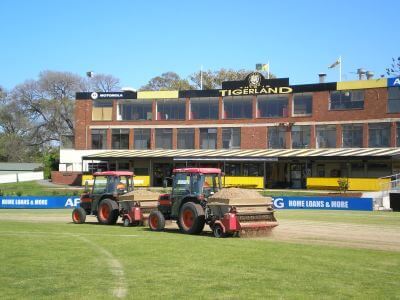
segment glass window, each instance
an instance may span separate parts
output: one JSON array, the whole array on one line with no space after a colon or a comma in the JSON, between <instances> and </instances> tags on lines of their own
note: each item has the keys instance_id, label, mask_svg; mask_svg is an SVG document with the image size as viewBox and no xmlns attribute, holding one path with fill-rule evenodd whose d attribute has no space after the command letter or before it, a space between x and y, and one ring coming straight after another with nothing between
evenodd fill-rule
<instances>
[{"instance_id":1,"label":"glass window","mask_svg":"<svg viewBox=\"0 0 400 300\"><path fill-rule=\"evenodd\" d=\"M129 147L129 129L112 129L112 149L128 149Z\"/></svg>"},{"instance_id":2,"label":"glass window","mask_svg":"<svg viewBox=\"0 0 400 300\"><path fill-rule=\"evenodd\" d=\"M286 129L285 127L281 127L275 126L277 127L268 127L268 148L275 149L282 149L286 148Z\"/></svg>"},{"instance_id":3,"label":"glass window","mask_svg":"<svg viewBox=\"0 0 400 300\"><path fill-rule=\"evenodd\" d=\"M373 124L369 124L368 129L369 127L369 147L390 147L390 129L391 124L389 123L375 123Z\"/></svg>"},{"instance_id":4,"label":"glass window","mask_svg":"<svg viewBox=\"0 0 400 300\"><path fill-rule=\"evenodd\" d=\"M107 130L105 129L92 129L91 133L92 145L91 149L106 149L106 144Z\"/></svg>"},{"instance_id":5,"label":"glass window","mask_svg":"<svg viewBox=\"0 0 400 300\"><path fill-rule=\"evenodd\" d=\"M241 164L239 163L226 163L225 166L225 175L230 176L241 176Z\"/></svg>"},{"instance_id":6,"label":"glass window","mask_svg":"<svg viewBox=\"0 0 400 300\"><path fill-rule=\"evenodd\" d=\"M284 96L257 96L258 117L264 118L275 117L287 117L288 115L287 106L288 108L288 96L286 95Z\"/></svg>"},{"instance_id":7,"label":"glass window","mask_svg":"<svg viewBox=\"0 0 400 300\"><path fill-rule=\"evenodd\" d=\"M134 129L134 149L150 149L150 138L151 130L149 129Z\"/></svg>"},{"instance_id":8,"label":"glass window","mask_svg":"<svg viewBox=\"0 0 400 300\"><path fill-rule=\"evenodd\" d=\"M363 109L364 107L364 90L352 90L350 91L331 91L330 94L330 110L336 110L357 109Z\"/></svg>"},{"instance_id":9,"label":"glass window","mask_svg":"<svg viewBox=\"0 0 400 300\"><path fill-rule=\"evenodd\" d=\"M98 100L92 101L92 120L95 121L101 121L105 120L110 121L112 120L113 102L113 100L107 99L103 100L102 98L102 100Z\"/></svg>"},{"instance_id":10,"label":"glass window","mask_svg":"<svg viewBox=\"0 0 400 300\"><path fill-rule=\"evenodd\" d=\"M118 120L152 120L152 100L141 100L137 99L135 100L124 100L119 102L118 107Z\"/></svg>"},{"instance_id":11,"label":"glass window","mask_svg":"<svg viewBox=\"0 0 400 300\"><path fill-rule=\"evenodd\" d=\"M158 100L156 101L157 107L157 120L185 120L185 99L161 99L163 100Z\"/></svg>"},{"instance_id":12,"label":"glass window","mask_svg":"<svg viewBox=\"0 0 400 300\"><path fill-rule=\"evenodd\" d=\"M218 119L219 117L219 110L218 97L204 97L200 98L191 98L190 101L190 115L191 113L190 119Z\"/></svg>"},{"instance_id":13,"label":"glass window","mask_svg":"<svg viewBox=\"0 0 400 300\"><path fill-rule=\"evenodd\" d=\"M388 112L391 113L395 113L400 112L400 87L389 87L388 90Z\"/></svg>"},{"instance_id":14,"label":"glass window","mask_svg":"<svg viewBox=\"0 0 400 300\"><path fill-rule=\"evenodd\" d=\"M217 129L215 128L200 128L200 149L216 149L217 141Z\"/></svg>"},{"instance_id":15,"label":"glass window","mask_svg":"<svg viewBox=\"0 0 400 300\"><path fill-rule=\"evenodd\" d=\"M172 149L172 129L156 129L155 132L155 145L156 149Z\"/></svg>"},{"instance_id":16,"label":"glass window","mask_svg":"<svg viewBox=\"0 0 400 300\"><path fill-rule=\"evenodd\" d=\"M400 122L397 122L396 125L396 130L397 128L396 133L397 133L396 136L396 146L399 147L400 147Z\"/></svg>"},{"instance_id":17,"label":"glass window","mask_svg":"<svg viewBox=\"0 0 400 300\"><path fill-rule=\"evenodd\" d=\"M235 149L240 148L241 134L241 129L239 128L222 128L222 148L227 149Z\"/></svg>"},{"instance_id":18,"label":"glass window","mask_svg":"<svg viewBox=\"0 0 400 300\"><path fill-rule=\"evenodd\" d=\"M253 97L249 96L231 96L229 97L224 97L223 99L224 113L224 118L227 119L237 119L252 118L252 101Z\"/></svg>"},{"instance_id":19,"label":"glass window","mask_svg":"<svg viewBox=\"0 0 400 300\"><path fill-rule=\"evenodd\" d=\"M311 127L309 126L298 126L294 125L296 126L292 126L292 132L291 130L292 138L292 148L309 148L310 142L310 133Z\"/></svg>"},{"instance_id":20,"label":"glass window","mask_svg":"<svg viewBox=\"0 0 400 300\"><path fill-rule=\"evenodd\" d=\"M312 98L313 100L312 94L294 94L293 97L293 114L296 115L311 115L312 113Z\"/></svg>"},{"instance_id":21,"label":"glass window","mask_svg":"<svg viewBox=\"0 0 400 300\"><path fill-rule=\"evenodd\" d=\"M194 149L194 128L184 128L182 129L178 129L177 134L177 148L180 149Z\"/></svg>"},{"instance_id":22,"label":"glass window","mask_svg":"<svg viewBox=\"0 0 400 300\"><path fill-rule=\"evenodd\" d=\"M135 176L142 176L149 175L149 169L145 167L141 167L143 168L134 168L134 172Z\"/></svg>"},{"instance_id":23,"label":"glass window","mask_svg":"<svg viewBox=\"0 0 400 300\"><path fill-rule=\"evenodd\" d=\"M263 176L263 164L255 163L243 163L243 176Z\"/></svg>"},{"instance_id":24,"label":"glass window","mask_svg":"<svg viewBox=\"0 0 400 300\"><path fill-rule=\"evenodd\" d=\"M100 162L98 163L88 163L88 170L90 173L106 171L108 167L107 162Z\"/></svg>"},{"instance_id":25,"label":"glass window","mask_svg":"<svg viewBox=\"0 0 400 300\"><path fill-rule=\"evenodd\" d=\"M316 127L316 142L317 148L335 148L336 146L336 125L319 125L317 126Z\"/></svg>"},{"instance_id":26,"label":"glass window","mask_svg":"<svg viewBox=\"0 0 400 300\"><path fill-rule=\"evenodd\" d=\"M350 124L346 125L343 125L342 130L342 135L343 147L346 148L359 148L363 146L363 125L361 124Z\"/></svg>"}]
</instances>

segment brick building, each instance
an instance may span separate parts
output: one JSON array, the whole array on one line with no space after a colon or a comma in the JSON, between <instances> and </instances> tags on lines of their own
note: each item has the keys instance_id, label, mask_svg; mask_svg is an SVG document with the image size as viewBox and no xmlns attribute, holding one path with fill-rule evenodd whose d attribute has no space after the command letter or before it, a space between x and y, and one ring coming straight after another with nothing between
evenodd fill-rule
<instances>
[{"instance_id":1,"label":"brick building","mask_svg":"<svg viewBox=\"0 0 400 300\"><path fill-rule=\"evenodd\" d=\"M298 85L290 85L288 78L266 79L259 73L251 73L242 81L224 82L220 90L154 91L100 93L77 93L75 105L75 134L70 144L64 142L60 150L60 172L92 173L97 170L133 170L138 177L137 184L160 186L165 178L170 176L172 168L183 166L209 166L222 168L226 176L226 184L265 187L283 187L302 188L308 186L327 186L332 178L345 177L362 179L383 177L400 171L400 134L400 80L395 78L385 78L344 82L335 82Z\"/></svg>"}]
</instances>

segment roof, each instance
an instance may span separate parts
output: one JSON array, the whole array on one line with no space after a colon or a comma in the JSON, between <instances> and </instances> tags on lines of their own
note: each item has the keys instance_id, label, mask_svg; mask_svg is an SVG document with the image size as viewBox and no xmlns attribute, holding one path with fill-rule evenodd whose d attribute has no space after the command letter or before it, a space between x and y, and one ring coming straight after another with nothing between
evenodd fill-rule
<instances>
[{"instance_id":1,"label":"roof","mask_svg":"<svg viewBox=\"0 0 400 300\"><path fill-rule=\"evenodd\" d=\"M134 175L133 172L127 171L106 171L102 172L98 172L94 173L94 176L132 176Z\"/></svg>"},{"instance_id":2,"label":"roof","mask_svg":"<svg viewBox=\"0 0 400 300\"><path fill-rule=\"evenodd\" d=\"M217 168L181 168L177 169L174 169L173 172L176 173L193 173L210 174L220 174L221 172L221 170Z\"/></svg>"},{"instance_id":3,"label":"roof","mask_svg":"<svg viewBox=\"0 0 400 300\"><path fill-rule=\"evenodd\" d=\"M247 159L254 159L265 160L281 158L304 157L391 157L400 156L400 148L328 148L324 149L250 149L246 150L242 149L234 150L221 149L215 150L196 149L178 150L119 150L103 152L82 157L85 159L97 159L120 158L128 157L137 158L153 158L164 157L173 158L177 160L182 159L213 159L224 160Z\"/></svg>"},{"instance_id":4,"label":"roof","mask_svg":"<svg viewBox=\"0 0 400 300\"><path fill-rule=\"evenodd\" d=\"M39 168L42 167L42 163L15 163L5 162L1 162L0 165L0 171L34 171L34 170Z\"/></svg>"}]
</instances>

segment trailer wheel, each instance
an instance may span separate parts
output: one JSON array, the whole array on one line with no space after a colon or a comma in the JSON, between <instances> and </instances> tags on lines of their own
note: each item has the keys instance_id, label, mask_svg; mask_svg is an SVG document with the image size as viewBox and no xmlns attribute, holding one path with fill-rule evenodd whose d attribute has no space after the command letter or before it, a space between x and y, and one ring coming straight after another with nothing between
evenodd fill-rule
<instances>
[{"instance_id":1,"label":"trailer wheel","mask_svg":"<svg viewBox=\"0 0 400 300\"><path fill-rule=\"evenodd\" d=\"M105 199L100 202L98 209L97 216L99 223L107 225L111 225L115 224L118 218L119 211L118 210L118 206L116 202L110 199Z\"/></svg>"},{"instance_id":2,"label":"trailer wheel","mask_svg":"<svg viewBox=\"0 0 400 300\"><path fill-rule=\"evenodd\" d=\"M163 214L159 211L157 210L153 210L149 215L148 220L149 228L153 231L163 231L165 227L165 218Z\"/></svg>"},{"instance_id":3,"label":"trailer wheel","mask_svg":"<svg viewBox=\"0 0 400 300\"><path fill-rule=\"evenodd\" d=\"M218 224L217 224L213 226L213 233L216 238L224 238L228 236L226 235L228 234L224 233L222 226Z\"/></svg>"},{"instance_id":4,"label":"trailer wheel","mask_svg":"<svg viewBox=\"0 0 400 300\"><path fill-rule=\"evenodd\" d=\"M129 218L125 218L123 221L123 225L124 227L128 227L131 226L131 222L130 222Z\"/></svg>"},{"instance_id":5,"label":"trailer wheel","mask_svg":"<svg viewBox=\"0 0 400 300\"><path fill-rule=\"evenodd\" d=\"M83 208L79 207L77 208L75 208L72 212L72 219L75 224L81 224L85 222L86 218L86 212Z\"/></svg>"},{"instance_id":6,"label":"trailer wheel","mask_svg":"<svg viewBox=\"0 0 400 300\"><path fill-rule=\"evenodd\" d=\"M192 234L199 234L203 230L205 223L205 217L203 208L198 204L191 202L186 202L182 207L180 211L179 218L179 222L180 228L183 233Z\"/></svg>"}]
</instances>

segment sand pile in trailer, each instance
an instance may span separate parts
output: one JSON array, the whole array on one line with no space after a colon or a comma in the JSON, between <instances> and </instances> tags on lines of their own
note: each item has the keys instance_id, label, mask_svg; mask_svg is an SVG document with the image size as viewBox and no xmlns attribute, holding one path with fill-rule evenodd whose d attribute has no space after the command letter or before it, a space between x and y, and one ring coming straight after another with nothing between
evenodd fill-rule
<instances>
[{"instance_id":1,"label":"sand pile in trailer","mask_svg":"<svg viewBox=\"0 0 400 300\"><path fill-rule=\"evenodd\" d=\"M133 200L142 202L143 201L157 201L159 197L160 193L144 189L135 189L134 191L124 194L119 197L121 201Z\"/></svg>"},{"instance_id":2,"label":"sand pile in trailer","mask_svg":"<svg viewBox=\"0 0 400 300\"><path fill-rule=\"evenodd\" d=\"M271 197L264 197L260 195L257 191L253 190L237 188L224 188L208 198L208 203L219 203L238 206L255 205L269 204L273 201Z\"/></svg>"}]
</instances>

